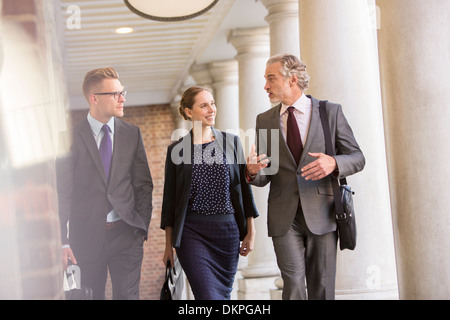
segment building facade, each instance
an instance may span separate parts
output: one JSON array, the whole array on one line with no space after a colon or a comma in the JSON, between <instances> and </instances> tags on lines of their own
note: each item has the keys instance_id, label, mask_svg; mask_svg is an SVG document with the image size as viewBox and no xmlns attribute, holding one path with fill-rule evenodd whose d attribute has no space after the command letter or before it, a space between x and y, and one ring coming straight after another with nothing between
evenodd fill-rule
<instances>
[{"instance_id":1,"label":"building facade","mask_svg":"<svg viewBox=\"0 0 450 320\"><path fill-rule=\"evenodd\" d=\"M164 172L165 150L174 138L172 134L176 128L189 128L177 113L179 95L187 85L197 84L212 87L218 107L217 129L239 131L243 141L252 140L247 134L255 125L256 115L271 108L263 88L265 63L271 55L285 52L297 55L307 64L311 80L308 94L342 104L344 112L366 157L367 164L364 171L348 178L348 182L356 192L355 199L358 239L357 250L338 252L336 299L450 299L450 241L448 237L450 199L446 195L449 170L445 160L450 153L450 108L445 107L450 98L450 36L449 2L441 0L420 1L416 0L258 0L268 10L264 27L232 29L227 38L237 52L231 60L214 60L190 66L190 76L166 104L131 106L126 110L125 120L140 126L154 182L154 209L149 239L146 243L142 270L141 299L158 299L165 268L161 260L164 248L164 233L159 227ZM87 110L71 110L65 86L63 36L58 31L59 1L4 1L1 5L0 74L1 79L0 136L0 198L6 207L0 218L0 249L10 264L0 266L0 299L59 299L63 297L57 207L53 162L59 147L58 133L85 116ZM253 189L260 216L256 221L257 239L254 252L240 262L233 299L279 299L282 284L266 226L267 188Z\"/></svg>"}]
</instances>

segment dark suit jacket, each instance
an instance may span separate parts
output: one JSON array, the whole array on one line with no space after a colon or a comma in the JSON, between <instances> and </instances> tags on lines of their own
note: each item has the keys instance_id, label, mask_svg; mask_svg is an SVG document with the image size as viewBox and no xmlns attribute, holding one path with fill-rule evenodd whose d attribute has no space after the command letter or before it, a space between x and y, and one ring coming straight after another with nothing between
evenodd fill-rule
<instances>
[{"instance_id":1,"label":"dark suit jacket","mask_svg":"<svg viewBox=\"0 0 450 320\"><path fill-rule=\"evenodd\" d=\"M318 181L305 180L301 175L300 169L317 159L308 155L308 152L317 153L326 153L325 146L325 140L319 112L319 101L313 97L309 96L312 101L312 107L309 131L299 165L297 165L280 131L280 112L281 104L257 116L256 124L258 148L258 154L266 154L271 156L271 167L260 171L254 180L249 183L258 186L264 186L270 183L270 190L268 198L268 228L269 236L282 236L289 230L295 217L300 200L302 211L309 229L315 234L322 235L336 230L333 193L330 179L335 179L332 174ZM361 171L365 165L365 158L343 113L341 105L329 102L325 105L332 137L332 144L336 147L335 151L337 155L335 157L339 171L339 179L343 178ZM260 129L267 129L267 135L261 133L266 131ZM278 135L273 137L272 129Z\"/></svg>"},{"instance_id":2,"label":"dark suit jacket","mask_svg":"<svg viewBox=\"0 0 450 320\"><path fill-rule=\"evenodd\" d=\"M75 256L82 256L88 259L96 257L102 248L105 232L106 217L113 207L115 212L128 224L147 234L152 212L152 196L153 184L140 131L138 127L115 118L114 146L109 181L106 180L101 158L88 121L86 119L73 128L71 150L66 156L58 158L56 164L62 243L70 245L74 252ZM69 220L69 236L67 236L67 224Z\"/></svg>"},{"instance_id":3,"label":"dark suit jacket","mask_svg":"<svg viewBox=\"0 0 450 320\"><path fill-rule=\"evenodd\" d=\"M165 169L165 177L163 201L161 217L161 228L164 229L168 226L173 227L173 247L180 247L181 238L189 200L192 172L192 160L191 156L193 149L192 130L189 134L169 146L167 151ZM246 219L250 217L258 217L258 213L254 201L251 186L246 183L245 172L245 159L240 141L237 136L227 133L219 131L213 128L213 133L219 146L226 155L230 170L230 190L231 198L240 234L240 240L243 240L247 232Z\"/></svg>"}]
</instances>

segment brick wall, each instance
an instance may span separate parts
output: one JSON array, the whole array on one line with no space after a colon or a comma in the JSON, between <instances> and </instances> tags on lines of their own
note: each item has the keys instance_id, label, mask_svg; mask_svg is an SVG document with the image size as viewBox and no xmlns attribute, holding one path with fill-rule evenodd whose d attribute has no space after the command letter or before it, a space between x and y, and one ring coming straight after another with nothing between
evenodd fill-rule
<instances>
[{"instance_id":1,"label":"brick wall","mask_svg":"<svg viewBox=\"0 0 450 320\"><path fill-rule=\"evenodd\" d=\"M140 127L154 184L153 197L153 214L150 224L149 237L148 241L144 243L144 258L141 275L140 298L144 300L152 299L159 299L159 293L162 285L165 270L162 262L162 258L165 244L165 236L164 231L160 229L160 221L163 191L164 173L164 166L167 147L171 142L170 137L172 132L175 128L173 116L169 105L155 105L153 106L131 107L125 107L125 113L124 120ZM77 123L86 117L87 111L72 111L72 122ZM108 281L108 289L107 298L111 297L111 287Z\"/></svg>"}]
</instances>

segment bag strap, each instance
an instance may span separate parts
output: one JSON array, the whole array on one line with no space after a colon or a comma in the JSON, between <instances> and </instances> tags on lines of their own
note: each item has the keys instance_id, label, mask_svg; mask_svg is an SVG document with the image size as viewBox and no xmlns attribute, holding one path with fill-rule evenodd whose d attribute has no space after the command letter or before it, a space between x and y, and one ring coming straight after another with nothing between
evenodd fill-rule
<instances>
[{"instance_id":1,"label":"bag strap","mask_svg":"<svg viewBox=\"0 0 450 320\"><path fill-rule=\"evenodd\" d=\"M165 273L166 277L166 281L169 280L171 281L169 282L173 285L174 282L173 279L171 271L173 270L174 275L176 276L175 268L172 268L171 264L170 259L168 259L166 265L166 269Z\"/></svg>"},{"instance_id":2,"label":"bag strap","mask_svg":"<svg viewBox=\"0 0 450 320\"><path fill-rule=\"evenodd\" d=\"M319 106L320 116L321 120L325 138L326 154L330 156L334 156L335 154L334 149L332 145L331 134L328 121L328 116L325 108L327 101L320 101L320 108ZM333 190L334 198L336 213L337 218L345 218L344 210L341 198L340 186L339 185L338 180L332 177L331 182ZM340 180L341 184L346 184L346 178Z\"/></svg>"}]
</instances>

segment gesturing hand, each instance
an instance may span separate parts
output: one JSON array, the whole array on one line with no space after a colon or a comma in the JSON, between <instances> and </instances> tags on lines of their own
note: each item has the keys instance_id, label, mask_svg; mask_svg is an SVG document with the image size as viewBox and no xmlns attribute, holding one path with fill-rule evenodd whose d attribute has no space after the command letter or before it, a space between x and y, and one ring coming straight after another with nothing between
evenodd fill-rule
<instances>
[{"instance_id":1,"label":"gesturing hand","mask_svg":"<svg viewBox=\"0 0 450 320\"><path fill-rule=\"evenodd\" d=\"M312 157L317 158L316 160L305 166L301 170L302 174L300 175L306 179L304 180L312 180L314 181L319 180L327 176L333 172L337 167L336 160L332 157L322 153L307 153Z\"/></svg>"},{"instance_id":2,"label":"gesturing hand","mask_svg":"<svg viewBox=\"0 0 450 320\"><path fill-rule=\"evenodd\" d=\"M248 158L247 156L247 169L249 174L253 176L257 174L259 171L268 166L269 160L265 154L261 155L258 156L255 150L255 146L253 143L251 149L249 156Z\"/></svg>"}]
</instances>

